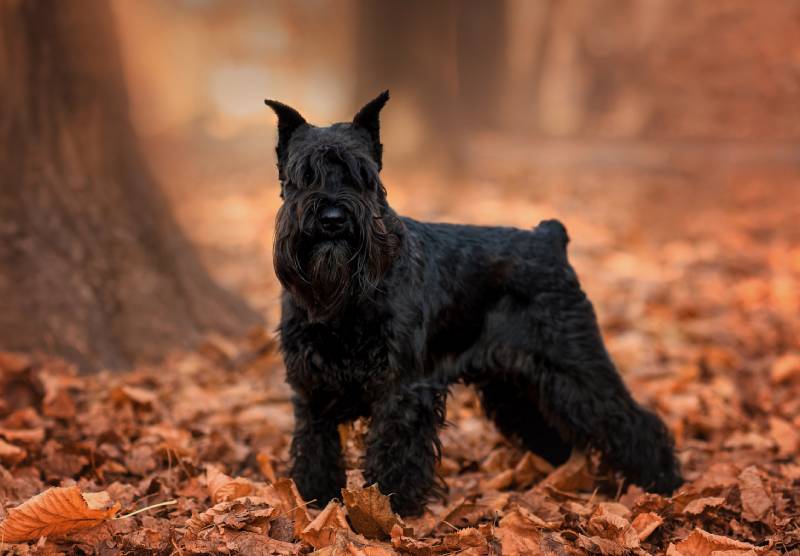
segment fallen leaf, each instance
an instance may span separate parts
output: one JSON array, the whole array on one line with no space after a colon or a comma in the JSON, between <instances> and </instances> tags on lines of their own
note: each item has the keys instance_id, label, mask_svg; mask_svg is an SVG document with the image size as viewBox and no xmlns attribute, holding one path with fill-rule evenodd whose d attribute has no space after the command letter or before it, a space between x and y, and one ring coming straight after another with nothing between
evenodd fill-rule
<instances>
[{"instance_id":1,"label":"fallen leaf","mask_svg":"<svg viewBox=\"0 0 800 556\"><path fill-rule=\"evenodd\" d=\"M0 352L0 371L12 373L19 373L24 371L33 365L33 361L31 357L26 354L15 352Z\"/></svg>"},{"instance_id":2,"label":"fallen leaf","mask_svg":"<svg viewBox=\"0 0 800 556\"><path fill-rule=\"evenodd\" d=\"M37 375L44 389L44 397L42 401L42 411L44 415L51 417L66 419L70 419L74 417L76 412L75 402L70 394L69 389L80 384L76 377L59 373L55 373L42 371Z\"/></svg>"},{"instance_id":3,"label":"fallen leaf","mask_svg":"<svg viewBox=\"0 0 800 556\"><path fill-rule=\"evenodd\" d=\"M402 527L398 524L393 526L391 533L391 542L393 547L405 553L411 554L413 556L432 556L433 550L430 541L419 540L406 535Z\"/></svg>"},{"instance_id":4,"label":"fallen leaf","mask_svg":"<svg viewBox=\"0 0 800 556\"><path fill-rule=\"evenodd\" d=\"M215 504L224 501L229 501L255 493L254 492L255 488L253 483L247 479L243 478L233 478L225 474L217 467L213 465L209 465L206 469L206 481L211 499Z\"/></svg>"},{"instance_id":5,"label":"fallen leaf","mask_svg":"<svg viewBox=\"0 0 800 556\"><path fill-rule=\"evenodd\" d=\"M779 384L787 381L797 376L800 376L800 353L786 353L774 361L770 370L770 377L773 383Z\"/></svg>"},{"instance_id":6,"label":"fallen leaf","mask_svg":"<svg viewBox=\"0 0 800 556\"><path fill-rule=\"evenodd\" d=\"M508 469L496 474L484 483L484 488L487 490L504 490L512 486L514 482L514 469Z\"/></svg>"},{"instance_id":7,"label":"fallen leaf","mask_svg":"<svg viewBox=\"0 0 800 556\"><path fill-rule=\"evenodd\" d=\"M771 498L765 489L761 478L755 466L751 466L743 470L739 476L741 499L743 511L741 516L748 521L759 521L763 519L772 507L773 503Z\"/></svg>"},{"instance_id":8,"label":"fallen leaf","mask_svg":"<svg viewBox=\"0 0 800 556\"><path fill-rule=\"evenodd\" d=\"M112 390L111 396L114 401L120 402L128 400L143 406L150 406L158 399L158 395L156 392L142 388L128 385L123 385Z\"/></svg>"},{"instance_id":9,"label":"fallen leaf","mask_svg":"<svg viewBox=\"0 0 800 556\"><path fill-rule=\"evenodd\" d=\"M800 433L795 426L783 419L776 416L770 416L769 420L770 432L770 436L778 447L778 452L780 456L787 457L796 455L800 446Z\"/></svg>"},{"instance_id":10,"label":"fallen leaf","mask_svg":"<svg viewBox=\"0 0 800 556\"><path fill-rule=\"evenodd\" d=\"M589 469L589 460L588 455L583 452L577 450L573 450L568 460L552 472L541 482L541 486L549 486L561 491L570 492L591 489L594 484L594 478Z\"/></svg>"},{"instance_id":11,"label":"fallen leaf","mask_svg":"<svg viewBox=\"0 0 800 556\"><path fill-rule=\"evenodd\" d=\"M705 497L701 498L698 498L688 503L683 510L683 513L694 515L700 514L708 508L718 507L725 502L725 498L715 497Z\"/></svg>"},{"instance_id":12,"label":"fallen leaf","mask_svg":"<svg viewBox=\"0 0 800 556\"><path fill-rule=\"evenodd\" d=\"M194 534L199 533L211 525L237 530L247 528L251 530L256 529L265 534L269 529L269 520L276 515L277 510L271 506L267 500L257 497L246 497L231 501L221 502L199 514L193 516L186 521L187 530Z\"/></svg>"},{"instance_id":13,"label":"fallen leaf","mask_svg":"<svg viewBox=\"0 0 800 556\"><path fill-rule=\"evenodd\" d=\"M8 443L1 439L0 440L0 463L7 465L14 465L25 459L27 455L26 450L12 444Z\"/></svg>"},{"instance_id":14,"label":"fallen leaf","mask_svg":"<svg viewBox=\"0 0 800 556\"><path fill-rule=\"evenodd\" d=\"M33 497L17 507L10 509L7 516L0 525L0 538L7 542L22 542L36 539L43 536L61 535L75 530L93 527L113 517L119 509L119 503L111 504L110 498L107 492L89 493L81 493L80 487L74 486L65 488L57 487L51 488Z\"/></svg>"},{"instance_id":15,"label":"fallen leaf","mask_svg":"<svg viewBox=\"0 0 800 556\"><path fill-rule=\"evenodd\" d=\"M479 548L487 546L487 541L477 528L468 527L446 535L443 542L443 546L450 550L458 551L460 553L470 548Z\"/></svg>"},{"instance_id":16,"label":"fallen leaf","mask_svg":"<svg viewBox=\"0 0 800 556\"><path fill-rule=\"evenodd\" d=\"M551 473L555 469L551 464L539 456L531 452L526 452L514 468L514 484L518 487L523 488L531 485L538 479Z\"/></svg>"},{"instance_id":17,"label":"fallen leaf","mask_svg":"<svg viewBox=\"0 0 800 556\"><path fill-rule=\"evenodd\" d=\"M721 552L728 556L745 556L748 554L756 554L766 551L765 547L757 547L751 544L726 537L709 533L701 529L697 528L685 539L674 545L674 554L677 556L721 556Z\"/></svg>"},{"instance_id":18,"label":"fallen leaf","mask_svg":"<svg viewBox=\"0 0 800 556\"><path fill-rule=\"evenodd\" d=\"M664 520L657 514L650 512L645 512L636 516L631 524L633 528L637 531L638 537L640 541L646 540L658 527L662 525Z\"/></svg>"},{"instance_id":19,"label":"fallen leaf","mask_svg":"<svg viewBox=\"0 0 800 556\"><path fill-rule=\"evenodd\" d=\"M507 556L532 556L544 553L541 549L542 534L539 525L527 517L518 509L514 509L500 520L499 524L494 531L495 537L500 541L502 548L502 555Z\"/></svg>"},{"instance_id":20,"label":"fallen leaf","mask_svg":"<svg viewBox=\"0 0 800 556\"><path fill-rule=\"evenodd\" d=\"M610 510L608 506L604 505L600 505L592 515L588 522L587 529L592 534L620 545L629 550L635 549L639 547L639 539L638 532L634 529L626 518Z\"/></svg>"},{"instance_id":21,"label":"fallen leaf","mask_svg":"<svg viewBox=\"0 0 800 556\"><path fill-rule=\"evenodd\" d=\"M333 544L336 538L337 530L342 530L351 531L350 527L348 523L341 505L332 500L302 532L300 538L315 548L319 549Z\"/></svg>"},{"instance_id":22,"label":"fallen leaf","mask_svg":"<svg viewBox=\"0 0 800 556\"><path fill-rule=\"evenodd\" d=\"M263 477L273 484L277 480L274 468L272 462L272 458L268 454L261 452L256 457L259 469Z\"/></svg>"},{"instance_id":23,"label":"fallen leaf","mask_svg":"<svg viewBox=\"0 0 800 556\"><path fill-rule=\"evenodd\" d=\"M582 534L578 534L577 545L585 551L593 554L598 553L607 556L623 556L629 553L629 550L624 546L614 541L595 535L590 537Z\"/></svg>"},{"instance_id":24,"label":"fallen leaf","mask_svg":"<svg viewBox=\"0 0 800 556\"><path fill-rule=\"evenodd\" d=\"M306 504L301 497L293 480L285 478L277 480L272 486L268 487L275 492L279 501L279 508L281 512L294 520L295 536L299 538L301 534L311 521Z\"/></svg>"},{"instance_id":25,"label":"fallen leaf","mask_svg":"<svg viewBox=\"0 0 800 556\"><path fill-rule=\"evenodd\" d=\"M368 538L389 538L394 525L400 523L398 516L392 511L389 498L380 492L377 485L374 484L366 488L358 489L342 489L342 495L354 530Z\"/></svg>"},{"instance_id":26,"label":"fallen leaf","mask_svg":"<svg viewBox=\"0 0 800 556\"><path fill-rule=\"evenodd\" d=\"M476 502L473 500L462 498L451 505L444 517L440 519L436 529L440 531L452 530L453 527L460 529L466 527L475 526L482 519L488 516L493 516L494 512L490 507L485 504Z\"/></svg>"},{"instance_id":27,"label":"fallen leaf","mask_svg":"<svg viewBox=\"0 0 800 556\"><path fill-rule=\"evenodd\" d=\"M0 436L11 442L20 442L26 444L40 444L45 439L45 431L43 427L39 427L31 429L12 429L0 427Z\"/></svg>"}]
</instances>

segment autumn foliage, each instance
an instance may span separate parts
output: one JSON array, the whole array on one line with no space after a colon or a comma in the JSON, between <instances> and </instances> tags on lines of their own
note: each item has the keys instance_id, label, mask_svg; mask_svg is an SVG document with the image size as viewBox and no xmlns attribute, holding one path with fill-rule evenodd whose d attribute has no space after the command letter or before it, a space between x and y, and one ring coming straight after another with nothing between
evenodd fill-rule
<instances>
[{"instance_id":1,"label":"autumn foliage","mask_svg":"<svg viewBox=\"0 0 800 556\"><path fill-rule=\"evenodd\" d=\"M611 350L635 396L661 414L675 433L687 483L670 498L646 493L607 474L593 454L576 453L560 469L513 446L492 428L471 391L456 387L448 404L448 425L443 432L444 455L438 470L450 488L446 500L432 503L422 517L402 520L391 512L388 499L363 481L359 468L364 421L340 429L349 468L347 491L321 510L308 505L287 476L288 440L293 426L282 366L272 334L259 329L237 342L211 336L199 351L176 355L163 363L124 374L81 375L64 361L19 353L0 355L0 537L8 553L305 554L333 555L540 554L663 554L689 556L795 553L800 547L800 466L795 458L800 447L800 326L796 317L800 302L800 236L793 232L779 198L749 184L731 188L726 201L702 209L704 217L687 226L661 229L674 235L656 242L635 227L622 231L604 222L598 211L567 211L577 268L587 279ZM503 219L514 224L557 209L536 204L503 208ZM463 217L472 205L468 194L450 209ZM641 207L641 220L651 225L657 219Z\"/></svg>"}]
</instances>

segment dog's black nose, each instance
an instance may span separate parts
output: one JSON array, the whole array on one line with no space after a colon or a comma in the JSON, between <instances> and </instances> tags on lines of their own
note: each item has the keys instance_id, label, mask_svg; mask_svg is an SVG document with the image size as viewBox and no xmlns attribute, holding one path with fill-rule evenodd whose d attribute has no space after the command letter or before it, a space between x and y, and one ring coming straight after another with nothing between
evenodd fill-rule
<instances>
[{"instance_id":1,"label":"dog's black nose","mask_svg":"<svg viewBox=\"0 0 800 556\"><path fill-rule=\"evenodd\" d=\"M334 206L329 206L322 210L319 215L319 220L322 227L325 232L332 233L340 232L344 228L346 221L346 214L341 208Z\"/></svg>"}]
</instances>

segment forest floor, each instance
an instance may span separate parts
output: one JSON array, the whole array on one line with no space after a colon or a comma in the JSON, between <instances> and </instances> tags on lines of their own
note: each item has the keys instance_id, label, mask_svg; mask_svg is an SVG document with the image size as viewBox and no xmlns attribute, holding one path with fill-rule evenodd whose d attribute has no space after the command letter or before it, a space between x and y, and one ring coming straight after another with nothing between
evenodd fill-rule
<instances>
[{"instance_id":1,"label":"forest floor","mask_svg":"<svg viewBox=\"0 0 800 556\"><path fill-rule=\"evenodd\" d=\"M440 471L450 493L419 518L401 520L389 512L386 498L359 482L362 423L340 429L350 469L348 491L322 511L307 506L286 476L292 415L280 357L270 330L258 330L239 340L212 337L198 350L123 374L80 375L67 363L29 354L0 354L0 529L0 553L19 554L206 554L422 555L663 554L690 556L800 553L800 283L800 206L796 181L736 176L714 184L686 183L684 176L654 178L647 187L632 187L625 176L606 176L571 185L547 178L534 193L519 194L512 175L502 185L486 182L436 193L436 182L421 180L412 187L389 192L401 211L438 219L531 226L543 218L562 217L570 230L572 259L598 311L608 347L636 398L662 415L674 434L687 483L670 498L645 493L598 469L595 455L576 454L557 470L504 440L484 417L473 392L455 387L449 400ZM273 327L276 286L268 270L270 238L250 244L243 233L219 277L243 289L257 292ZM243 210L267 199L254 190L240 199L224 198ZM249 229L269 230L269 213ZM264 248L256 261L247 250Z\"/></svg>"}]
</instances>

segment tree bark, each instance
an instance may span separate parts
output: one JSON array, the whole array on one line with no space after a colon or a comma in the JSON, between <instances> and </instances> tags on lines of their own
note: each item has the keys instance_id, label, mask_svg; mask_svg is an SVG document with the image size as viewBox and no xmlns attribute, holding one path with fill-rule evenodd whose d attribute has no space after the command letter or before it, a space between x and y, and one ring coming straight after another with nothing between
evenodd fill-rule
<instances>
[{"instance_id":1,"label":"tree bark","mask_svg":"<svg viewBox=\"0 0 800 556\"><path fill-rule=\"evenodd\" d=\"M175 347L188 347L206 332L238 333L261 318L241 301L214 284L169 212L168 206L147 168L128 117L127 102L112 14L104 0L84 0L80 3L40 0L1 0L0 9L0 151L0 349L44 351L69 358L84 368L126 368L137 360L154 360Z\"/></svg>"}]
</instances>

